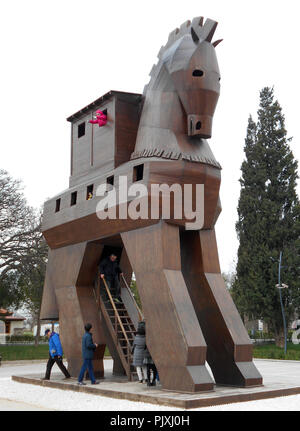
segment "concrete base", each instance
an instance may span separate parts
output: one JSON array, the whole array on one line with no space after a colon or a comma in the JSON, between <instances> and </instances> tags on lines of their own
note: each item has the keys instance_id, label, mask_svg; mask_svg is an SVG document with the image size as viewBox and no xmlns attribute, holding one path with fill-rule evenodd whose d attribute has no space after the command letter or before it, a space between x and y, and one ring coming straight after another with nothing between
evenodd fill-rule
<instances>
[{"instance_id":1,"label":"concrete base","mask_svg":"<svg viewBox=\"0 0 300 431\"><path fill-rule=\"evenodd\" d=\"M53 373L50 381L42 381L40 375L12 376L13 380L23 383L38 385L65 390L69 390L114 398L168 406L187 409L262 399L299 394L300 388L299 361L255 360L255 364L263 376L264 385L262 386L247 388L242 388L215 386L214 391L204 392L193 394L186 394L170 391L163 390L161 386L149 387L138 382L128 382L126 377L115 377L110 373L106 373L106 378L102 380L99 385L91 385L90 381L86 381L87 385L83 386L77 385L76 379L66 380L62 380L62 375L57 373Z\"/></svg>"}]
</instances>

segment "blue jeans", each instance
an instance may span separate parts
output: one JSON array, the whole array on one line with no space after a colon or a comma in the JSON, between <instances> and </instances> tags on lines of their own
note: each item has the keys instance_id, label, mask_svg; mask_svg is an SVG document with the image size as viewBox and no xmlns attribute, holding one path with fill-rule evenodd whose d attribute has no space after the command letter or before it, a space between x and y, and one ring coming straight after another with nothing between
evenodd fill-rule
<instances>
[{"instance_id":1,"label":"blue jeans","mask_svg":"<svg viewBox=\"0 0 300 431\"><path fill-rule=\"evenodd\" d=\"M93 368L92 359L84 359L83 365L82 365L78 379L78 382L82 382L86 369L87 369L92 383L96 382L95 381L95 377L94 375Z\"/></svg>"}]
</instances>

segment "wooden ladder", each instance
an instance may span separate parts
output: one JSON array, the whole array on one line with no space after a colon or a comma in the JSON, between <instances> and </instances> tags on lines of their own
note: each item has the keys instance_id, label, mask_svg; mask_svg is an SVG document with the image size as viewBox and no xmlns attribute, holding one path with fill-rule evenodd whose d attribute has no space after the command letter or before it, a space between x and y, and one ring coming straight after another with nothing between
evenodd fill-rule
<instances>
[{"instance_id":1,"label":"wooden ladder","mask_svg":"<svg viewBox=\"0 0 300 431\"><path fill-rule=\"evenodd\" d=\"M136 375L132 365L132 354L131 354L133 342L136 331L135 325L133 323L123 302L115 302L107 285L105 278L102 279L104 284L106 293L108 300L104 301L100 293L100 280L98 275L97 280L96 299L99 310L106 321L107 327L127 376L129 381L133 381L133 376ZM138 306L134 299L134 301L139 312L140 319L144 318ZM123 279L127 288L130 289L127 284L124 278Z\"/></svg>"}]
</instances>

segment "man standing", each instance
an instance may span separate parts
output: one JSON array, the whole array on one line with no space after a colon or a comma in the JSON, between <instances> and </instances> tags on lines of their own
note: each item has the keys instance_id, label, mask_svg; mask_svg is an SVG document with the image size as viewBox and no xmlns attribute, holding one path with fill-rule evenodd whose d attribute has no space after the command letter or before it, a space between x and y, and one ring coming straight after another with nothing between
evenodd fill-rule
<instances>
[{"instance_id":1,"label":"man standing","mask_svg":"<svg viewBox=\"0 0 300 431\"><path fill-rule=\"evenodd\" d=\"M82 338L82 356L84 361L82 366L80 372L78 379L78 385L86 385L83 381L85 371L88 370L89 375L92 384L99 384L99 382L95 380L92 361L95 349L99 346L93 343L92 335L90 332L92 326L89 322L85 326L85 333Z\"/></svg>"},{"instance_id":2,"label":"man standing","mask_svg":"<svg viewBox=\"0 0 300 431\"><path fill-rule=\"evenodd\" d=\"M66 379L72 378L64 365L62 360L63 352L63 351L59 336L56 332L50 332L50 329L46 329L45 334L45 336L47 336L49 344L49 359L47 365L45 377L44 376L43 380L50 380L50 376L52 367L53 367L54 363L56 363L65 376Z\"/></svg>"},{"instance_id":3,"label":"man standing","mask_svg":"<svg viewBox=\"0 0 300 431\"><path fill-rule=\"evenodd\" d=\"M117 261L117 256L113 252L110 256L101 261L99 266L100 274L100 278L103 280L104 276L108 286L113 297L116 302L120 302L120 290L119 275L123 275L122 271Z\"/></svg>"}]
</instances>

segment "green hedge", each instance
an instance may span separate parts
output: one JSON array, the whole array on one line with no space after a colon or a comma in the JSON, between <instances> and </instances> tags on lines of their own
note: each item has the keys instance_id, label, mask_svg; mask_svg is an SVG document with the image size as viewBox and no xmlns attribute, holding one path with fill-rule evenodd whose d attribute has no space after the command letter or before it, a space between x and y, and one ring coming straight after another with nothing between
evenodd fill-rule
<instances>
[{"instance_id":1,"label":"green hedge","mask_svg":"<svg viewBox=\"0 0 300 431\"><path fill-rule=\"evenodd\" d=\"M249 329L248 334L251 339L274 339L274 334L270 332L256 331L252 334L251 329L250 331ZM290 341L291 341L293 332L294 332L293 330L289 330L287 333L287 340Z\"/></svg>"},{"instance_id":2,"label":"green hedge","mask_svg":"<svg viewBox=\"0 0 300 431\"><path fill-rule=\"evenodd\" d=\"M43 359L47 359L49 356L49 348L48 344L37 345L39 346L31 345L0 345L0 356L2 356L2 361L24 360ZM105 356L111 356L108 349L106 346L105 352Z\"/></svg>"},{"instance_id":3,"label":"green hedge","mask_svg":"<svg viewBox=\"0 0 300 431\"><path fill-rule=\"evenodd\" d=\"M35 341L35 336L26 334L22 334L24 335L6 335L5 338L6 342L31 342ZM40 336L39 339L41 341L45 341L46 338L44 336Z\"/></svg>"},{"instance_id":4,"label":"green hedge","mask_svg":"<svg viewBox=\"0 0 300 431\"><path fill-rule=\"evenodd\" d=\"M279 347L272 343L272 344L253 345L253 358L272 359L277 359L296 360L300 360L300 344L295 346L292 342L287 344L287 352L284 356L284 348Z\"/></svg>"},{"instance_id":5,"label":"green hedge","mask_svg":"<svg viewBox=\"0 0 300 431\"><path fill-rule=\"evenodd\" d=\"M253 334L251 330L248 330L248 334L251 339L272 339L274 338L274 334L266 332L260 331L255 331Z\"/></svg>"}]
</instances>

